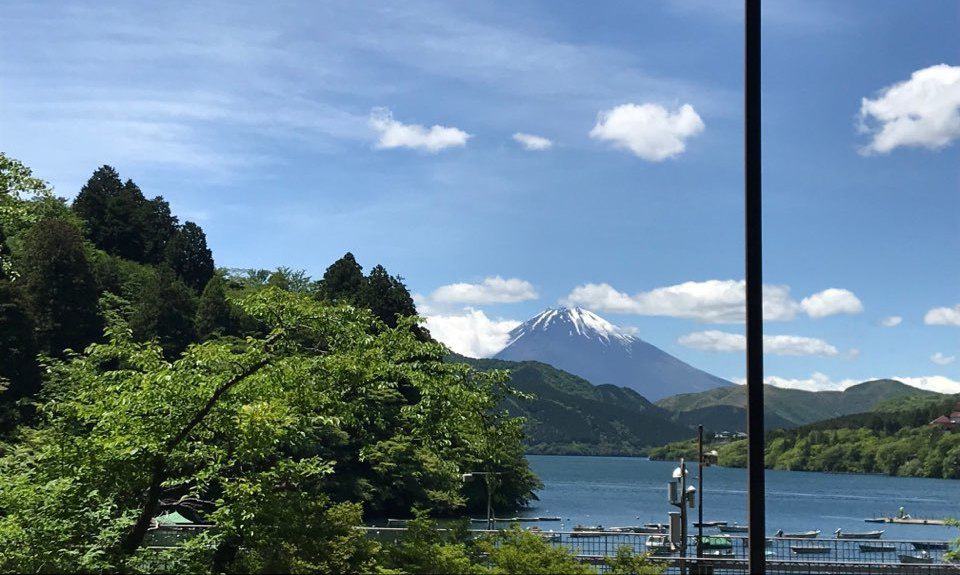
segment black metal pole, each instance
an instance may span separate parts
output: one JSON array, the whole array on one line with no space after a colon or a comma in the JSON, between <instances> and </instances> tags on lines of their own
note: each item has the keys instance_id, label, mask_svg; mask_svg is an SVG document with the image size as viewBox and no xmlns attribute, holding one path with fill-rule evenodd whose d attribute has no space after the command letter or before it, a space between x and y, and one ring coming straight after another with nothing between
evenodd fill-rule
<instances>
[{"instance_id":1,"label":"black metal pole","mask_svg":"<svg viewBox=\"0 0 960 575\"><path fill-rule=\"evenodd\" d=\"M687 486L686 479L687 474L685 461L682 457L680 460L680 489L681 535L680 558L680 575L686 575L687 571L686 567L687 545L687 495L686 490Z\"/></svg>"},{"instance_id":2,"label":"black metal pole","mask_svg":"<svg viewBox=\"0 0 960 575\"><path fill-rule=\"evenodd\" d=\"M748 404L748 457L749 573L754 574L765 573L765 496L764 473L764 438L762 272L761 147L761 0L745 0L745 268L746 290L746 332L747 346L746 369Z\"/></svg>"},{"instance_id":3,"label":"black metal pole","mask_svg":"<svg viewBox=\"0 0 960 575\"><path fill-rule=\"evenodd\" d=\"M698 517L698 525L697 548L696 550L698 559L702 557L703 523L703 500L704 496L703 485L703 426L698 424Z\"/></svg>"}]
</instances>

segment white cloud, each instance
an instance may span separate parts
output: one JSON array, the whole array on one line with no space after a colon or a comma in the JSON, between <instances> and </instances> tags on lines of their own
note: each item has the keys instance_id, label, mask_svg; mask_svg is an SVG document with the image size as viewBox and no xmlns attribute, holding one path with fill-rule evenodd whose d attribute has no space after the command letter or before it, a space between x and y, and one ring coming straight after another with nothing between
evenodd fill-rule
<instances>
[{"instance_id":1,"label":"white cloud","mask_svg":"<svg viewBox=\"0 0 960 575\"><path fill-rule=\"evenodd\" d=\"M382 149L405 148L420 149L435 153L448 148L465 146L471 135L457 128L438 125L429 128L416 124L404 124L394 119L389 109L383 108L376 108L371 113L369 120L370 126L380 135L376 147Z\"/></svg>"},{"instance_id":2,"label":"white cloud","mask_svg":"<svg viewBox=\"0 0 960 575\"><path fill-rule=\"evenodd\" d=\"M550 139L540 136L518 132L518 133L513 134L512 138L523 146L527 151L544 151L550 149L554 143Z\"/></svg>"},{"instance_id":3,"label":"white cloud","mask_svg":"<svg viewBox=\"0 0 960 575\"><path fill-rule=\"evenodd\" d=\"M764 378L764 383L782 388L799 389L810 391L841 391L863 382L880 379L879 377L869 377L857 379L846 379L835 381L823 373L816 372L807 378L787 378L776 376L768 376ZM944 376L930 376L908 377L894 376L889 378L917 388L942 393L960 393L960 381L956 381ZM738 384L745 384L745 380L741 378L730 380Z\"/></svg>"},{"instance_id":4,"label":"white cloud","mask_svg":"<svg viewBox=\"0 0 960 575\"><path fill-rule=\"evenodd\" d=\"M830 288L805 298L801 301L801 305L806 313L813 318L821 318L838 314L857 314L863 312L863 306L860 300L851 291L844 289Z\"/></svg>"},{"instance_id":5,"label":"white cloud","mask_svg":"<svg viewBox=\"0 0 960 575\"><path fill-rule=\"evenodd\" d=\"M835 356L839 354L836 347L821 339L791 335L765 335L763 339L765 353L775 355L798 356ZM742 352L746 350L746 337L741 334L732 333L715 330L708 330L684 335L678 339L678 343L687 347L709 351L730 352Z\"/></svg>"},{"instance_id":6,"label":"white cloud","mask_svg":"<svg viewBox=\"0 0 960 575\"><path fill-rule=\"evenodd\" d=\"M481 283L458 283L441 286L432 292L428 298L431 303L441 305L448 305L512 303L534 300L539 297L537 291L530 282L516 278L509 278L505 279L499 276L486 277Z\"/></svg>"},{"instance_id":7,"label":"white cloud","mask_svg":"<svg viewBox=\"0 0 960 575\"><path fill-rule=\"evenodd\" d=\"M945 325L960 326L960 304L951 307L943 307L931 309L925 314L924 323L928 325Z\"/></svg>"},{"instance_id":8,"label":"white cloud","mask_svg":"<svg viewBox=\"0 0 960 575\"><path fill-rule=\"evenodd\" d=\"M900 316L889 316L882 319L879 323L884 327L895 327L901 324L903 318Z\"/></svg>"},{"instance_id":9,"label":"white cloud","mask_svg":"<svg viewBox=\"0 0 960 575\"><path fill-rule=\"evenodd\" d=\"M861 131L872 135L872 141L861 149L863 154L888 153L900 146L921 147L935 150L945 147L960 136L960 66L939 64L913 72L909 80L884 88L876 99L863 98L860 111Z\"/></svg>"},{"instance_id":10,"label":"white cloud","mask_svg":"<svg viewBox=\"0 0 960 575\"><path fill-rule=\"evenodd\" d=\"M638 157L648 161L657 162L676 156L684 152L687 139L704 131L705 124L691 105L685 104L673 113L658 104L646 103L641 105L629 103L599 113L597 122L588 135L593 138L613 143L616 147L628 149Z\"/></svg>"},{"instance_id":11,"label":"white cloud","mask_svg":"<svg viewBox=\"0 0 960 575\"><path fill-rule=\"evenodd\" d=\"M468 308L457 314L428 315L425 319L424 324L434 338L443 343L454 352L470 357L489 357L504 348L508 342L510 331L520 325L520 321L505 319L491 319L481 310Z\"/></svg>"},{"instance_id":12,"label":"white cloud","mask_svg":"<svg viewBox=\"0 0 960 575\"><path fill-rule=\"evenodd\" d=\"M745 315L745 282L741 280L708 280L700 282L691 281L630 295L620 291L605 283L577 285L561 302L565 305L580 306L599 312L624 313L692 319L707 323L743 323ZM781 285L764 285L763 294L764 298L763 305L764 319L768 321L788 321L794 319L799 312L803 311L815 318L836 313L854 313L857 307L863 308L856 296L847 290L829 289L798 302L790 296L790 287Z\"/></svg>"},{"instance_id":13,"label":"white cloud","mask_svg":"<svg viewBox=\"0 0 960 575\"><path fill-rule=\"evenodd\" d=\"M956 360L956 356L947 356L941 352L937 352L931 356L930 360L934 363L941 366L951 364Z\"/></svg>"}]
</instances>

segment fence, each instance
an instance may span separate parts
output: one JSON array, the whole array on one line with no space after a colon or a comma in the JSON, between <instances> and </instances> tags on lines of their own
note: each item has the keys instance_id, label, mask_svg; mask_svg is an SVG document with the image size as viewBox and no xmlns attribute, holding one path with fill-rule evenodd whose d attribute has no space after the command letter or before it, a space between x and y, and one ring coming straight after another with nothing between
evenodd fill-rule
<instances>
[{"instance_id":1,"label":"fence","mask_svg":"<svg viewBox=\"0 0 960 575\"><path fill-rule=\"evenodd\" d=\"M870 539L823 539L772 537L766 540L767 573L840 573L875 574L960 575L960 564L945 562L944 555L949 549L949 542ZM648 553L668 566L668 572L677 573L682 569L688 573L747 573L747 540L745 536L722 535L703 536L702 557L696 557L697 536L689 536L685 557L670 545L666 535L611 532L565 532L543 531L539 535L553 544L570 550L582 561L597 565L603 572L606 558L611 557L623 546L637 553ZM364 528L373 536L389 539L401 536L405 528ZM497 533L496 531L472 530L474 536Z\"/></svg>"}]
</instances>

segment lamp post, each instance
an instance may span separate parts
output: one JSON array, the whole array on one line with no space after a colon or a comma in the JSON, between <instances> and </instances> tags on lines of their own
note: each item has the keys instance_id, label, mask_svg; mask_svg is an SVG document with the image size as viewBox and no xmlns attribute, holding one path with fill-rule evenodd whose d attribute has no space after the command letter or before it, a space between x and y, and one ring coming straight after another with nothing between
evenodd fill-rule
<instances>
[{"instance_id":1,"label":"lamp post","mask_svg":"<svg viewBox=\"0 0 960 575\"><path fill-rule=\"evenodd\" d=\"M679 539L680 567L680 575L685 575L688 569L685 562L687 543L687 507L693 508L696 497L697 487L687 486L687 470L685 460L681 457L679 466L675 469L672 475L673 480L670 484L669 495L670 503L679 508L680 535Z\"/></svg>"},{"instance_id":2,"label":"lamp post","mask_svg":"<svg viewBox=\"0 0 960 575\"><path fill-rule=\"evenodd\" d=\"M700 497L698 503L698 523L697 548L696 550L698 559L702 557L703 519L703 500L704 496L703 487L703 473L704 465L703 442L703 426L698 424L698 489L700 493Z\"/></svg>"},{"instance_id":3,"label":"lamp post","mask_svg":"<svg viewBox=\"0 0 960 575\"><path fill-rule=\"evenodd\" d=\"M504 474L504 472L476 471L462 474L461 478L464 482L472 480L475 476L482 476L485 478L487 501L486 509L487 525L487 530L493 530L495 526L492 501L493 489L493 477Z\"/></svg>"}]
</instances>

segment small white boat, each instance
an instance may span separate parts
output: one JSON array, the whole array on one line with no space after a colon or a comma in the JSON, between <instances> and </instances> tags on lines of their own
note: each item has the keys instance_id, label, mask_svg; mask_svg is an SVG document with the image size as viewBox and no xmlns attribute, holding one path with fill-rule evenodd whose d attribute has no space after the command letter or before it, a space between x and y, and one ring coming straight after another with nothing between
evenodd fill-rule
<instances>
[{"instance_id":1,"label":"small white boat","mask_svg":"<svg viewBox=\"0 0 960 575\"><path fill-rule=\"evenodd\" d=\"M543 531L539 526L534 526L527 529L527 531L536 535L544 540L548 542L560 542L562 537L560 533L553 531Z\"/></svg>"},{"instance_id":2,"label":"small white boat","mask_svg":"<svg viewBox=\"0 0 960 575\"><path fill-rule=\"evenodd\" d=\"M750 527L737 524L732 525L718 525L717 527L720 532L727 533L747 533Z\"/></svg>"},{"instance_id":3,"label":"small white boat","mask_svg":"<svg viewBox=\"0 0 960 575\"><path fill-rule=\"evenodd\" d=\"M673 548L666 535L650 535L645 542L645 548L647 552L654 555L661 554L667 554L672 552Z\"/></svg>"},{"instance_id":4,"label":"small white boat","mask_svg":"<svg viewBox=\"0 0 960 575\"><path fill-rule=\"evenodd\" d=\"M774 536L782 538L799 539L815 539L820 535L821 531L819 530L813 530L804 532L790 533L786 533L779 529Z\"/></svg>"},{"instance_id":5,"label":"small white boat","mask_svg":"<svg viewBox=\"0 0 960 575\"><path fill-rule=\"evenodd\" d=\"M884 530L877 530L862 532L844 532L840 529L836 529L835 534L837 539L880 539L884 533Z\"/></svg>"}]
</instances>

